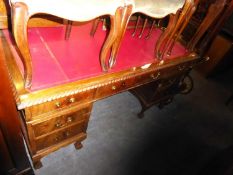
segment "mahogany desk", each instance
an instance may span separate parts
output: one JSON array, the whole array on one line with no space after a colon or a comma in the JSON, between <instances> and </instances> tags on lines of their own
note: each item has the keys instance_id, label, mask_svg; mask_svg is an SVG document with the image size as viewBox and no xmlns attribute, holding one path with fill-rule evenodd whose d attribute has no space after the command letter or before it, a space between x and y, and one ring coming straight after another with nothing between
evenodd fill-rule
<instances>
[{"instance_id":1,"label":"mahogany desk","mask_svg":"<svg viewBox=\"0 0 233 175\"><path fill-rule=\"evenodd\" d=\"M33 68L34 74L30 91L25 90L23 84L23 69L15 46L12 41L12 37L8 30L1 31L1 39L4 44L4 53L12 83L12 88L14 92L18 110L21 114L21 124L27 145L35 167L38 168L42 166L40 159L44 156L68 144L75 143L75 147L78 149L82 147L81 142L87 137L86 132L93 102L98 100L134 88L135 95L140 92L137 88L152 82L154 88L153 92L157 105L170 100L176 94L185 89L183 79L194 66L202 60L195 53L188 53L182 45L178 43L174 47L172 55L160 61L153 58L153 52L155 44L161 32L159 29L153 31L152 35L149 40L135 38L131 37L132 30L127 30L123 40L115 67L109 73L102 73L99 61L99 55L102 44L106 36L106 32L98 28L94 38L89 35L92 24L88 23L81 26L74 26L69 41L64 40L65 32L65 27L29 28L29 43L32 56Z\"/></svg>"}]
</instances>

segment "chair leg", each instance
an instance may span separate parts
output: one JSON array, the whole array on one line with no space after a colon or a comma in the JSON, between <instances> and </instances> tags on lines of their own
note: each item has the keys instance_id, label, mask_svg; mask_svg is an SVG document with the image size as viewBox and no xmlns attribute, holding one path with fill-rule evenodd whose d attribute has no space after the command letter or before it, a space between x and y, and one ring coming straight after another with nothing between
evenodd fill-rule
<instances>
[{"instance_id":1,"label":"chair leg","mask_svg":"<svg viewBox=\"0 0 233 175\"><path fill-rule=\"evenodd\" d=\"M20 3L15 2L17 3L12 4L12 26L14 38L20 52L21 56L20 58L21 58L24 68L24 84L25 88L29 89L31 87L32 79L32 65L30 52L28 43L27 32L27 25L29 18L28 11L26 5L23 3L18 2Z\"/></svg>"},{"instance_id":2,"label":"chair leg","mask_svg":"<svg viewBox=\"0 0 233 175\"><path fill-rule=\"evenodd\" d=\"M140 15L138 15L136 23L134 30L134 32L132 34L133 38L134 37L138 28L139 24L139 23L141 19Z\"/></svg>"},{"instance_id":3,"label":"chair leg","mask_svg":"<svg viewBox=\"0 0 233 175\"><path fill-rule=\"evenodd\" d=\"M168 47L171 43L174 37L174 35L177 33L174 31L177 31L177 23L179 22L180 12L179 10L175 15L172 23L173 23L171 28L170 29L168 36L166 41L164 41L163 46L160 51L161 57L162 58L163 58L166 52Z\"/></svg>"},{"instance_id":4,"label":"chair leg","mask_svg":"<svg viewBox=\"0 0 233 175\"><path fill-rule=\"evenodd\" d=\"M171 33L173 28L174 28L176 21L177 15L175 15L171 14L170 17L168 25L166 29L160 36L156 43L155 50L155 57L159 59L160 61L162 58L162 54L161 50L163 50L164 44L165 46L167 39L168 41L168 38Z\"/></svg>"},{"instance_id":5,"label":"chair leg","mask_svg":"<svg viewBox=\"0 0 233 175\"><path fill-rule=\"evenodd\" d=\"M167 53L169 46L172 45L173 40L177 37L179 36L177 34L183 29L186 24L186 22L188 22L186 19L192 16L190 15L195 11L196 7L196 2L195 4L193 0L187 0L185 3L184 7L183 7L182 11L180 10L178 11L179 15L178 13L178 18L175 26L166 44L166 48L165 46L163 52L162 50L162 54L163 56L166 52Z\"/></svg>"},{"instance_id":6,"label":"chair leg","mask_svg":"<svg viewBox=\"0 0 233 175\"><path fill-rule=\"evenodd\" d=\"M196 9L196 7L194 6L190 8L192 9L190 10L185 14L187 14L185 19L184 23L181 24L181 28L179 30L177 34L175 34L174 38L168 49L167 54L168 55L170 56L173 48L176 42L183 31L184 29L187 25L189 21Z\"/></svg>"},{"instance_id":7,"label":"chair leg","mask_svg":"<svg viewBox=\"0 0 233 175\"><path fill-rule=\"evenodd\" d=\"M111 56L109 62L109 68L111 68L115 65L117 54L119 50L122 39L124 35L130 18L132 13L132 5L130 5L124 8L124 13L123 13L124 15L122 20L121 21L120 26L121 26L120 28L119 35L118 35L116 40L113 45L112 50Z\"/></svg>"},{"instance_id":8,"label":"chair leg","mask_svg":"<svg viewBox=\"0 0 233 175\"><path fill-rule=\"evenodd\" d=\"M115 41L116 41L118 34L120 30L121 25L121 21L123 10L123 8L118 8L116 12L115 16L110 16L110 24L111 22L110 30L109 34L102 48L100 55L100 61L102 69L104 72L108 71L109 67L109 64L107 64L107 56L113 46ZM112 57L112 52L111 55Z\"/></svg>"},{"instance_id":9,"label":"chair leg","mask_svg":"<svg viewBox=\"0 0 233 175\"><path fill-rule=\"evenodd\" d=\"M148 19L147 17L144 21L142 29L140 33L139 38L143 37L142 36L148 21Z\"/></svg>"},{"instance_id":10,"label":"chair leg","mask_svg":"<svg viewBox=\"0 0 233 175\"><path fill-rule=\"evenodd\" d=\"M72 23L74 23L72 21L68 20L68 24L66 26L65 39L66 40L68 40L69 39L72 27Z\"/></svg>"},{"instance_id":11,"label":"chair leg","mask_svg":"<svg viewBox=\"0 0 233 175\"><path fill-rule=\"evenodd\" d=\"M99 21L100 23L100 18L96 18L93 22L93 23L90 34L93 38L95 34L98 27Z\"/></svg>"},{"instance_id":12,"label":"chair leg","mask_svg":"<svg viewBox=\"0 0 233 175\"><path fill-rule=\"evenodd\" d=\"M153 20L151 27L146 37L145 38L145 39L149 39L152 33L156 20Z\"/></svg>"}]
</instances>

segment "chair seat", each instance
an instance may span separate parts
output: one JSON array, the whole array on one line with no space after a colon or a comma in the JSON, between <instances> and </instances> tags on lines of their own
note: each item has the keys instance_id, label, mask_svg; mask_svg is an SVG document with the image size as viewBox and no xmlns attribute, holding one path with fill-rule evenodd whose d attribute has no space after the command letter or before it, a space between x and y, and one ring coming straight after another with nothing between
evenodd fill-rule
<instances>
[{"instance_id":1,"label":"chair seat","mask_svg":"<svg viewBox=\"0 0 233 175\"><path fill-rule=\"evenodd\" d=\"M36 13L42 13L51 14L56 16L74 21L87 21L95 18L102 15L111 15L115 14L116 10L116 8L125 6L124 5L124 0L90 0L86 1L82 0L34 0L36 1L30 0L11 0L11 3L23 3L28 7L28 11L29 15L30 16Z\"/></svg>"},{"instance_id":2,"label":"chair seat","mask_svg":"<svg viewBox=\"0 0 233 175\"><path fill-rule=\"evenodd\" d=\"M158 1L152 0L132 0L134 5L133 13L139 12L143 13L149 16L156 18L162 18L169 14L174 14L176 13L178 9L182 8L185 2L185 0L156 0Z\"/></svg>"}]
</instances>

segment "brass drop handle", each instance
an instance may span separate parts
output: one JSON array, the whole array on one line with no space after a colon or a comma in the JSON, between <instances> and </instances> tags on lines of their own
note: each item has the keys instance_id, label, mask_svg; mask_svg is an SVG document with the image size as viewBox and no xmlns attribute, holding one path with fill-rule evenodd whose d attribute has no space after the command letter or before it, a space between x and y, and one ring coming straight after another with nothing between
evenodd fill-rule
<instances>
[{"instance_id":1,"label":"brass drop handle","mask_svg":"<svg viewBox=\"0 0 233 175\"><path fill-rule=\"evenodd\" d=\"M154 80L158 78L160 76L160 72L158 72L157 75L154 75L153 73L150 75L153 80L154 78Z\"/></svg>"},{"instance_id":2,"label":"brass drop handle","mask_svg":"<svg viewBox=\"0 0 233 175\"><path fill-rule=\"evenodd\" d=\"M122 86L125 87L126 85L126 83L124 82L122 82Z\"/></svg>"},{"instance_id":3,"label":"brass drop handle","mask_svg":"<svg viewBox=\"0 0 233 175\"><path fill-rule=\"evenodd\" d=\"M116 86L114 84L112 87L112 90L116 90Z\"/></svg>"},{"instance_id":4,"label":"brass drop handle","mask_svg":"<svg viewBox=\"0 0 233 175\"><path fill-rule=\"evenodd\" d=\"M60 102L56 102L55 105L57 108L61 107L61 103Z\"/></svg>"},{"instance_id":5,"label":"brass drop handle","mask_svg":"<svg viewBox=\"0 0 233 175\"><path fill-rule=\"evenodd\" d=\"M69 123L73 121L73 118L72 117L68 117L67 119L67 123Z\"/></svg>"},{"instance_id":6,"label":"brass drop handle","mask_svg":"<svg viewBox=\"0 0 233 175\"><path fill-rule=\"evenodd\" d=\"M59 120L55 125L58 129L59 128L63 126L60 122Z\"/></svg>"},{"instance_id":7,"label":"brass drop handle","mask_svg":"<svg viewBox=\"0 0 233 175\"><path fill-rule=\"evenodd\" d=\"M74 103L75 102L75 98L73 97L69 99L70 104L71 103Z\"/></svg>"},{"instance_id":8,"label":"brass drop handle","mask_svg":"<svg viewBox=\"0 0 233 175\"><path fill-rule=\"evenodd\" d=\"M68 131L66 131L65 134L66 137L70 136L70 132Z\"/></svg>"},{"instance_id":9,"label":"brass drop handle","mask_svg":"<svg viewBox=\"0 0 233 175\"><path fill-rule=\"evenodd\" d=\"M55 140L57 142L60 140L59 137L55 137L54 141Z\"/></svg>"}]
</instances>

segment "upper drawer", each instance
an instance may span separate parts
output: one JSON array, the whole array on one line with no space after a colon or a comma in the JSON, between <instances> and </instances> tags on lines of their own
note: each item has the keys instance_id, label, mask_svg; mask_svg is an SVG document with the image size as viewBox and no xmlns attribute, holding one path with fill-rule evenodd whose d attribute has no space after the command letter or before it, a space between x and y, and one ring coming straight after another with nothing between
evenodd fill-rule
<instances>
[{"instance_id":1,"label":"upper drawer","mask_svg":"<svg viewBox=\"0 0 233 175\"><path fill-rule=\"evenodd\" d=\"M89 106L84 108L83 108L73 113L65 115L61 115L42 122L41 123L33 124L32 126L35 137L37 137L62 128L72 125L82 120L88 121L89 115L90 115L91 107Z\"/></svg>"},{"instance_id":2,"label":"upper drawer","mask_svg":"<svg viewBox=\"0 0 233 175\"><path fill-rule=\"evenodd\" d=\"M128 90L128 89L133 87L135 83L135 78L130 78L128 79L112 83L108 85L100 87L97 89L95 99L98 99L110 96L123 91Z\"/></svg>"},{"instance_id":3,"label":"upper drawer","mask_svg":"<svg viewBox=\"0 0 233 175\"><path fill-rule=\"evenodd\" d=\"M55 112L63 110L65 108L69 108L73 106L89 102L93 99L95 89L94 89L83 92L65 97L61 98L37 105L33 106L30 107L25 109L26 113L26 120L28 121L32 119L38 118L38 116L44 115L46 116Z\"/></svg>"}]
</instances>

